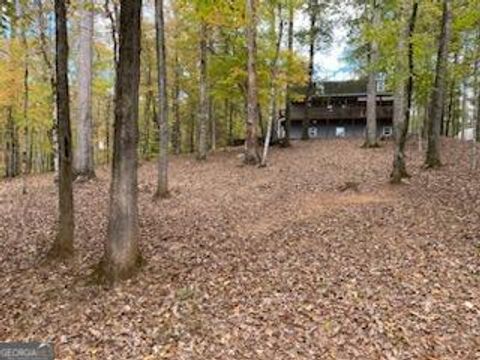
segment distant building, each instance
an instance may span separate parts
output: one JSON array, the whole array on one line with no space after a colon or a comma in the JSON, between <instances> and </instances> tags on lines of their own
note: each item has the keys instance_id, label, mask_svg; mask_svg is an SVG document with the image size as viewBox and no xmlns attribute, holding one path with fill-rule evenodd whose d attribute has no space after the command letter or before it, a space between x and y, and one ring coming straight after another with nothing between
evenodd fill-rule
<instances>
[{"instance_id":1,"label":"distant building","mask_svg":"<svg viewBox=\"0 0 480 360\"><path fill-rule=\"evenodd\" d=\"M333 81L317 83L315 87L315 92L311 99L311 104L307 107L305 100L306 88L295 91L303 100L291 100L291 120L290 139L300 139L302 134L302 123L308 110L309 125L308 132L310 138L358 137L365 136L366 127L367 79L362 80L340 81ZM379 137L389 137L393 135L393 94L385 90L385 82L383 77L377 81L377 129ZM280 138L285 137L285 119L284 112L282 112L278 124L278 134Z\"/></svg>"}]
</instances>

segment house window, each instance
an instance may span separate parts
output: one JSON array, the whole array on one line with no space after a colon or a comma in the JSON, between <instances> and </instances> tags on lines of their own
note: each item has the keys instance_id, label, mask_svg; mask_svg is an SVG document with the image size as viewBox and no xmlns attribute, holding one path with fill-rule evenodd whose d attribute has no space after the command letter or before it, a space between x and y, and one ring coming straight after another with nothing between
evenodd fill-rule
<instances>
[{"instance_id":1,"label":"house window","mask_svg":"<svg viewBox=\"0 0 480 360\"><path fill-rule=\"evenodd\" d=\"M383 136L388 137L392 136L393 132L393 128L390 126L384 126L383 129Z\"/></svg>"},{"instance_id":2,"label":"house window","mask_svg":"<svg viewBox=\"0 0 480 360\"><path fill-rule=\"evenodd\" d=\"M345 127L336 127L335 136L338 137L342 137L342 138L346 136L346 131Z\"/></svg>"},{"instance_id":3,"label":"house window","mask_svg":"<svg viewBox=\"0 0 480 360\"><path fill-rule=\"evenodd\" d=\"M310 138L314 138L317 137L318 131L317 132L317 127L309 127L308 132Z\"/></svg>"}]
</instances>

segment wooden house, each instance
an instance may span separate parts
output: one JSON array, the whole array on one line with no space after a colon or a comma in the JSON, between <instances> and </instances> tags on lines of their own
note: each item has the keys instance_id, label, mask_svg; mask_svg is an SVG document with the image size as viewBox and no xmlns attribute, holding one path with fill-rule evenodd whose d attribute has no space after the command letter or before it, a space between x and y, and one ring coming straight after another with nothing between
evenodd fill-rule
<instances>
[{"instance_id":1,"label":"wooden house","mask_svg":"<svg viewBox=\"0 0 480 360\"><path fill-rule=\"evenodd\" d=\"M313 96L310 97L310 102L307 106L305 93L306 89L297 89L298 100L293 99L290 103L291 113L290 139L300 139L302 134L302 124L307 115L309 120L308 129L309 138L359 137L365 136L366 126L367 95L366 91L367 83L366 79L346 81L334 81L316 83ZM384 80L378 80L377 85L377 124L378 138L393 136L393 94L385 90ZM282 111L278 125L278 134L280 139L285 136L285 115Z\"/></svg>"}]
</instances>

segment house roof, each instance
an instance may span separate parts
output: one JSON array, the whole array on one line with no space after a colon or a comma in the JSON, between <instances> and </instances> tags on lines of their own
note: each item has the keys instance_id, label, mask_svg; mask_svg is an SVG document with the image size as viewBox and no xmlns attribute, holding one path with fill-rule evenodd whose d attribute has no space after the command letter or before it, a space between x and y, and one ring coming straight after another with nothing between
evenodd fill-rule
<instances>
[{"instance_id":1,"label":"house roof","mask_svg":"<svg viewBox=\"0 0 480 360\"><path fill-rule=\"evenodd\" d=\"M327 81L319 82L315 83L315 88L313 96L316 98L333 97L348 97L365 96L367 92L367 84L368 80L365 78L356 80L338 81ZM303 86L303 87L294 88L294 92L299 95L306 95L309 87ZM377 94L383 96L387 95L391 95L391 93L387 91L379 92Z\"/></svg>"}]
</instances>

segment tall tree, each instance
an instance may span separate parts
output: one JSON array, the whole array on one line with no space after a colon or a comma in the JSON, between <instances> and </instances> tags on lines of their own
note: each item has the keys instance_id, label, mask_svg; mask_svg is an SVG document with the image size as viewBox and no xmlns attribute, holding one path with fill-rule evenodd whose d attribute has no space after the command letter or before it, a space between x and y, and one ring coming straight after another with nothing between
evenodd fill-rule
<instances>
[{"instance_id":1,"label":"tall tree","mask_svg":"<svg viewBox=\"0 0 480 360\"><path fill-rule=\"evenodd\" d=\"M305 112L304 117L302 123L302 133L301 140L309 140L309 128L310 124L309 111L312 105L312 100L314 93L315 88L314 77L315 50L315 46L317 39L317 24L318 0L309 0L308 10L310 19L309 40L308 80L308 84L306 100Z\"/></svg>"},{"instance_id":2,"label":"tall tree","mask_svg":"<svg viewBox=\"0 0 480 360\"><path fill-rule=\"evenodd\" d=\"M173 102L172 107L174 118L174 122L172 132L172 146L173 150L176 155L180 154L181 150L181 130L180 107L180 72L181 72L177 49L174 49L175 53L174 58L174 74L173 97Z\"/></svg>"},{"instance_id":3,"label":"tall tree","mask_svg":"<svg viewBox=\"0 0 480 360\"><path fill-rule=\"evenodd\" d=\"M367 124L366 139L364 147L369 148L378 146L377 139L377 113L376 109L377 101L377 73L376 69L379 55L379 48L377 39L372 39L369 44L368 63L369 68L368 72L367 93ZM380 4L381 0L369 0L372 25L374 29L378 28L381 20L381 11Z\"/></svg>"},{"instance_id":4,"label":"tall tree","mask_svg":"<svg viewBox=\"0 0 480 360\"><path fill-rule=\"evenodd\" d=\"M257 129L259 121L258 95L257 82L257 71L256 66L257 48L257 44L256 40L257 32L256 28L257 24L256 3L257 0L246 0L247 28L248 71L248 89L246 130L245 149L244 163L252 165L258 164L260 160L260 156L258 151L257 136Z\"/></svg>"},{"instance_id":5,"label":"tall tree","mask_svg":"<svg viewBox=\"0 0 480 360\"><path fill-rule=\"evenodd\" d=\"M55 0L56 49L56 95L59 149L59 177L58 181L59 199L59 211L58 232L54 243L48 254L50 258L65 258L73 255L74 225L74 210L72 184L72 159L69 96L68 69L68 53L67 18L65 0Z\"/></svg>"},{"instance_id":6,"label":"tall tree","mask_svg":"<svg viewBox=\"0 0 480 360\"><path fill-rule=\"evenodd\" d=\"M443 9L441 25L441 31L438 43L438 52L435 75L435 81L431 96L430 111L430 118L428 122L428 139L426 159L425 164L427 168L436 168L441 166L440 149L440 133L445 94L447 65L450 39L451 35L452 15L451 0L443 0Z\"/></svg>"},{"instance_id":7,"label":"tall tree","mask_svg":"<svg viewBox=\"0 0 480 360\"><path fill-rule=\"evenodd\" d=\"M270 99L269 110L269 119L264 143L264 147L261 162L261 166L266 166L268 150L272 134L272 128L276 121L277 111L276 103L277 99L277 85L276 83L278 71L278 60L280 52L283 35L284 23L282 16L282 4L277 4L278 24L278 35L276 31L275 16L275 10L273 10L273 19L271 29L273 35L272 38L276 38L275 54L270 65L270 84L269 95Z\"/></svg>"},{"instance_id":8,"label":"tall tree","mask_svg":"<svg viewBox=\"0 0 480 360\"><path fill-rule=\"evenodd\" d=\"M138 222L137 155L138 133L138 106L140 67L140 38L141 0L120 0L120 26L119 59L116 79L115 122L114 143L111 186L110 191L110 202L107 233L103 258L101 264L101 275L110 283L130 277L139 266L141 257L138 246L139 228Z\"/></svg>"},{"instance_id":9,"label":"tall tree","mask_svg":"<svg viewBox=\"0 0 480 360\"><path fill-rule=\"evenodd\" d=\"M208 83L207 66L207 22L202 18L200 26L200 87L199 91L200 101L200 109L198 118L198 128L197 126L198 136L197 154L196 156L198 160L206 160L208 147L207 138L207 130L209 113L208 98L208 88L207 81Z\"/></svg>"},{"instance_id":10,"label":"tall tree","mask_svg":"<svg viewBox=\"0 0 480 360\"><path fill-rule=\"evenodd\" d=\"M293 54L293 40L294 18L294 8L293 3L295 3L291 0L288 3L288 41L287 39L288 54L287 69L290 73ZM290 146L291 115L290 96L291 89L290 82L287 83L285 94L285 137L283 140L282 145L286 147Z\"/></svg>"},{"instance_id":11,"label":"tall tree","mask_svg":"<svg viewBox=\"0 0 480 360\"><path fill-rule=\"evenodd\" d=\"M80 3L79 26L79 41L78 64L78 104L77 127L77 139L76 150L74 153L74 160L75 176L80 180L86 180L95 177L92 138L92 73L93 54L94 20L94 5L92 0L85 0Z\"/></svg>"},{"instance_id":12,"label":"tall tree","mask_svg":"<svg viewBox=\"0 0 480 360\"><path fill-rule=\"evenodd\" d=\"M157 188L155 196L161 198L168 196L168 109L167 86L167 77L166 54L164 22L163 0L155 0L156 34L157 39L156 44L158 79L158 108L157 119L159 130L159 141L160 139L158 166L158 171Z\"/></svg>"},{"instance_id":13,"label":"tall tree","mask_svg":"<svg viewBox=\"0 0 480 360\"><path fill-rule=\"evenodd\" d=\"M409 8L410 0L403 1L400 12L400 33L397 42L396 65L395 70L397 78L394 95L394 117L393 121L394 125L395 147L394 153L393 170L391 176L391 183L400 183L402 178L408 177L405 160L405 147L407 136L411 108L413 84L413 45L412 38L414 31L418 6L418 2L414 1L411 11ZM405 75L409 79L405 90ZM407 21L407 17L409 10L411 12L409 21ZM405 46L408 41L408 50Z\"/></svg>"}]
</instances>

